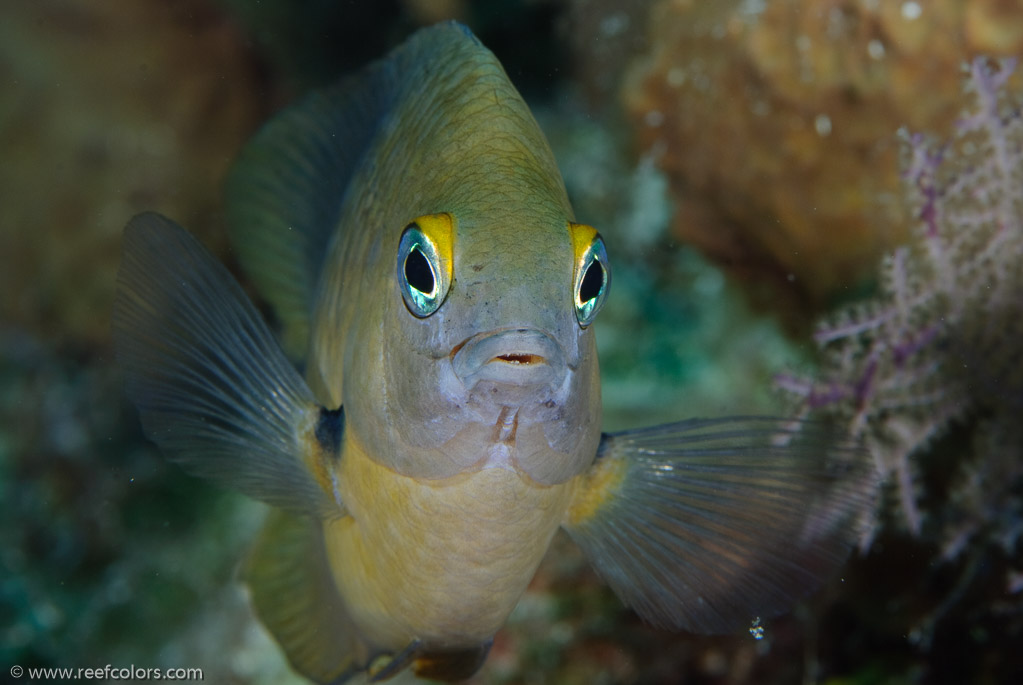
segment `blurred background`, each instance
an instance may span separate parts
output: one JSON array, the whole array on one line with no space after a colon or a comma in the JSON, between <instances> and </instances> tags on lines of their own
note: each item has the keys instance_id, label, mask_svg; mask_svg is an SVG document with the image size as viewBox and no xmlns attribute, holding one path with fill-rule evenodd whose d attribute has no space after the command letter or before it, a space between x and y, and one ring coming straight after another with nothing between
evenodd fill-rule
<instances>
[{"instance_id":1,"label":"blurred background","mask_svg":"<svg viewBox=\"0 0 1023 685\"><path fill-rule=\"evenodd\" d=\"M418 27L452 17L464 22L495 52L550 139L579 219L602 231L615 269L613 294L596 327L603 376L607 431L700 415L792 412L798 401L777 389L779 373L813 377L822 359L811 333L830 312L885 293L877 265L898 246L912 240L921 211L901 175L908 165L904 129L948 141L967 100L962 65L976 56L1023 54L1023 12L1013 0L437 0L174 0L38 0L4 3L0 40L0 513L0 680L11 665L201 667L208 683L300 683L251 612L235 571L263 518L263 506L193 479L161 459L123 395L110 344L109 319L123 226L137 212L156 209L190 229L238 274L222 216L221 181L239 147L271 114L299 95L383 55ZM899 496L887 487L872 536L833 581L786 617L765 621L763 639L672 634L646 627L599 581L567 538L560 536L474 683L1023 683L1023 520L1020 442L998 442L999 497L987 500L969 417L912 451L912 473L924 523L907 525ZM952 547L950 530L965 531Z\"/></svg>"}]
</instances>

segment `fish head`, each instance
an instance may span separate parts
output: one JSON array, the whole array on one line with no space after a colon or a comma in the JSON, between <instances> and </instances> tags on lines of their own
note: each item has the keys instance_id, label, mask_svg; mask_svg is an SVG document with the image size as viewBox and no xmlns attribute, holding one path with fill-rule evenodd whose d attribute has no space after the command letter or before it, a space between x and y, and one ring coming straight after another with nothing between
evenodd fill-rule
<instances>
[{"instance_id":1,"label":"fish head","mask_svg":"<svg viewBox=\"0 0 1023 685\"><path fill-rule=\"evenodd\" d=\"M385 305L387 325L400 333L387 339L382 359L391 428L408 457L396 470L414 476L445 477L459 471L493 467L514 469L542 484L565 482L591 464L599 438L600 410L599 372L592 321L608 296L611 272L603 240L594 228L540 212L503 212L494 207L491 212L450 211L421 216L409 222L394 245L392 292Z\"/></svg>"},{"instance_id":2,"label":"fish head","mask_svg":"<svg viewBox=\"0 0 1023 685\"><path fill-rule=\"evenodd\" d=\"M593 228L576 223L556 161L535 119L494 56L473 40L456 38L434 46L437 56L427 67L412 55L393 70L404 75L391 112L378 124L372 146L346 194L340 221L344 238L336 241L328 260L316 324L313 376L325 378L323 395L345 406L346 429L379 463L410 477L440 479L475 469L495 467L512 469L541 484L565 483L593 462L600 436L600 387L592 320L607 296L611 274L602 240Z\"/></svg>"}]
</instances>

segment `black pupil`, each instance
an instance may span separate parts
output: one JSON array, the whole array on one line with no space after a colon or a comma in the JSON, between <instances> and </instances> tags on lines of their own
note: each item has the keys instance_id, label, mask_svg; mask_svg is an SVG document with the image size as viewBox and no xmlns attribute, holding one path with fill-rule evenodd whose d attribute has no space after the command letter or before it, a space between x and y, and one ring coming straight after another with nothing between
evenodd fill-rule
<instances>
[{"instance_id":1,"label":"black pupil","mask_svg":"<svg viewBox=\"0 0 1023 685\"><path fill-rule=\"evenodd\" d=\"M599 261L593 260L587 268L579 288L579 301L585 303L597 297L600 293L604 283L604 270Z\"/></svg>"},{"instance_id":2,"label":"black pupil","mask_svg":"<svg viewBox=\"0 0 1023 685\"><path fill-rule=\"evenodd\" d=\"M405 260L404 267L404 273L407 283L413 288L425 294L430 294L434 289L434 279L433 272L427 259L421 250L417 247L412 248Z\"/></svg>"}]
</instances>

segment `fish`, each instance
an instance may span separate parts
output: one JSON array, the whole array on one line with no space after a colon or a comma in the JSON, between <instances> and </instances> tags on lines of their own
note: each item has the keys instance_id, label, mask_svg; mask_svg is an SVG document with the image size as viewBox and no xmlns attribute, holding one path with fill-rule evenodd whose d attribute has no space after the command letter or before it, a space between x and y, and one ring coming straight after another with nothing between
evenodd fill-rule
<instances>
[{"instance_id":1,"label":"fish","mask_svg":"<svg viewBox=\"0 0 1023 685\"><path fill-rule=\"evenodd\" d=\"M873 503L872 478L860 451L817 422L758 416L703 418L604 434L594 322L608 298L613 274L606 243L596 228L576 221L554 156L531 112L492 53L463 25L451 22L420 29L385 57L332 86L313 92L276 115L243 147L225 182L226 221L243 270L276 316L276 335L228 270L183 227L155 212L137 215L126 226L112 316L115 354L147 437L184 470L270 504L266 521L242 569L254 609L297 672L317 683L340 683L359 674L378 682L410 669L418 676L454 682L476 674L559 530L565 531L623 602L656 627L703 633L729 633L786 610L845 562Z\"/></svg>"}]
</instances>

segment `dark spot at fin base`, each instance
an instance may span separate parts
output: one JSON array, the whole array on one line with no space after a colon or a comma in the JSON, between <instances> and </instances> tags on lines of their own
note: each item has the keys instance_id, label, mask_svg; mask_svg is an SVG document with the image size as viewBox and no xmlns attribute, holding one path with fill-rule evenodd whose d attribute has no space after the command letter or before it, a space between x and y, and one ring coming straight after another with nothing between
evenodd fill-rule
<instances>
[{"instance_id":1,"label":"dark spot at fin base","mask_svg":"<svg viewBox=\"0 0 1023 685\"><path fill-rule=\"evenodd\" d=\"M321 407L320 414L315 430L315 436L323 451L334 458L340 456L341 440L344 428L344 419L343 406L334 410L330 410Z\"/></svg>"}]
</instances>

